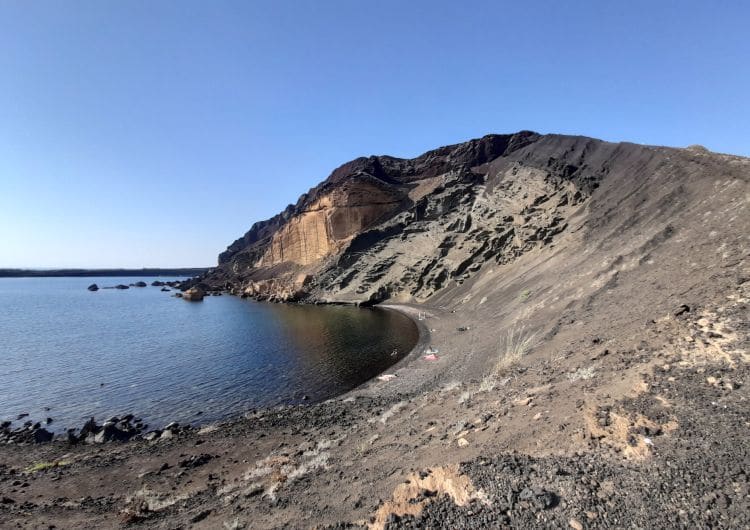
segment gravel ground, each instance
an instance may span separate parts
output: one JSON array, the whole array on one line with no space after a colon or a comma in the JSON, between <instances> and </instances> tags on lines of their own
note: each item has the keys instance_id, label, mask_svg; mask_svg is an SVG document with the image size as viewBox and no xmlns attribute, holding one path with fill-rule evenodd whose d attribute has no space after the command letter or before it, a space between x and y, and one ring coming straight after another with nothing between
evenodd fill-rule
<instances>
[{"instance_id":1,"label":"gravel ground","mask_svg":"<svg viewBox=\"0 0 750 530\"><path fill-rule=\"evenodd\" d=\"M496 455L476 458L461 465L461 470L486 494L489 505L477 500L465 507L459 507L446 495L427 505L420 516L394 517L386 528L494 528L507 525L516 528L750 528L749 482L747 472L750 459L747 394L744 384L749 372L745 365L733 370L714 366L708 373L705 368L672 370L649 377L650 391L635 399L628 399L619 404L624 410L658 420L664 410L653 397L657 394L678 405L668 412L678 417L680 426L675 435L664 437L659 433L632 432L632 436L648 438L653 445L647 464L628 462L602 447L567 458L535 458L518 454ZM732 389L727 384L715 386L705 382L708 376L731 383Z\"/></svg>"}]
</instances>

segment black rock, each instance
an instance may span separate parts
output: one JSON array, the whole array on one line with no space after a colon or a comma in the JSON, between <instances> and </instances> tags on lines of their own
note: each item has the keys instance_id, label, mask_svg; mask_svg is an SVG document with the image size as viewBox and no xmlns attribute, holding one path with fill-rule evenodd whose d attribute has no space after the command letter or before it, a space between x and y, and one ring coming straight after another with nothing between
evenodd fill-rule
<instances>
[{"instance_id":1,"label":"black rock","mask_svg":"<svg viewBox=\"0 0 750 530\"><path fill-rule=\"evenodd\" d=\"M34 443L45 443L50 442L53 438L53 434L45 429L41 428L34 431Z\"/></svg>"},{"instance_id":2,"label":"black rock","mask_svg":"<svg viewBox=\"0 0 750 530\"><path fill-rule=\"evenodd\" d=\"M160 287L164 286L165 284L165 283L161 281L156 280L151 283L151 286Z\"/></svg>"},{"instance_id":3,"label":"black rock","mask_svg":"<svg viewBox=\"0 0 750 530\"><path fill-rule=\"evenodd\" d=\"M129 286L123 284L119 284L115 286L115 289L126 290L124 289L129 289Z\"/></svg>"},{"instance_id":4,"label":"black rock","mask_svg":"<svg viewBox=\"0 0 750 530\"><path fill-rule=\"evenodd\" d=\"M94 434L98 433L101 429L96 423L93 417L87 421L81 429L79 435L80 439L85 438L89 434Z\"/></svg>"},{"instance_id":5,"label":"black rock","mask_svg":"<svg viewBox=\"0 0 750 530\"><path fill-rule=\"evenodd\" d=\"M535 495L534 504L540 509L544 509L544 510L552 508L556 506L558 502L557 496L553 493L546 491L542 490Z\"/></svg>"},{"instance_id":6,"label":"black rock","mask_svg":"<svg viewBox=\"0 0 750 530\"><path fill-rule=\"evenodd\" d=\"M126 441L136 434L135 431L126 431L120 429L114 425L107 423L100 432L96 434L94 441L98 443L113 441L119 441L121 442Z\"/></svg>"},{"instance_id":7,"label":"black rock","mask_svg":"<svg viewBox=\"0 0 750 530\"><path fill-rule=\"evenodd\" d=\"M24 418L30 415L27 413L22 413L17 416L16 420L19 420Z\"/></svg>"},{"instance_id":8,"label":"black rock","mask_svg":"<svg viewBox=\"0 0 750 530\"><path fill-rule=\"evenodd\" d=\"M147 286L146 282L140 281L136 282L135 282L134 286L137 287L145 287Z\"/></svg>"},{"instance_id":9,"label":"black rock","mask_svg":"<svg viewBox=\"0 0 750 530\"><path fill-rule=\"evenodd\" d=\"M86 288L90 291L98 291L99 289L98 285L95 283L90 285Z\"/></svg>"},{"instance_id":10,"label":"black rock","mask_svg":"<svg viewBox=\"0 0 750 530\"><path fill-rule=\"evenodd\" d=\"M66 433L67 437L67 442L71 445L76 445L80 440L75 434L75 429L68 429Z\"/></svg>"}]
</instances>

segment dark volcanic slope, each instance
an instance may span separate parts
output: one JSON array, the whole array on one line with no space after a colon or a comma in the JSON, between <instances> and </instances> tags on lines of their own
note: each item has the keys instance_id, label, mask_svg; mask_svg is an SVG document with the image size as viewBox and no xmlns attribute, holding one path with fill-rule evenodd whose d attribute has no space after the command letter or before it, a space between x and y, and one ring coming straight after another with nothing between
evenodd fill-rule
<instances>
[{"instance_id":1,"label":"dark volcanic slope","mask_svg":"<svg viewBox=\"0 0 750 530\"><path fill-rule=\"evenodd\" d=\"M220 267L201 280L211 287L260 298L350 302L401 301L400 310L420 315L421 345L435 347L438 355L425 357L421 346L388 370L391 377L375 380L339 399L312 405L253 412L228 424L197 429L169 429L134 443L3 445L0 454L0 527L115 528L364 528L748 528L749 385L750 307L750 159L711 153L702 148L677 149L608 143L587 138L523 133L485 138L436 150L411 160L383 157L361 158L343 166L278 217L256 225L222 255Z\"/></svg>"},{"instance_id":2,"label":"dark volcanic slope","mask_svg":"<svg viewBox=\"0 0 750 530\"><path fill-rule=\"evenodd\" d=\"M274 218L257 224L219 256L219 267L203 280L208 286L262 299L371 303L389 299L404 302L423 302L447 288L456 288L481 271L495 266L510 264L528 252L553 248L563 233L585 230L588 244L599 240L599 248L614 246L623 232L635 237L657 225L664 230L650 245L673 236L678 218L707 191L705 178L736 177L747 180L747 159L710 153L700 147L684 150L622 143L615 144L584 137L538 134L526 131L511 135L492 135L431 151L411 160L382 156L356 159L335 170L328 178Z\"/></svg>"}]
</instances>

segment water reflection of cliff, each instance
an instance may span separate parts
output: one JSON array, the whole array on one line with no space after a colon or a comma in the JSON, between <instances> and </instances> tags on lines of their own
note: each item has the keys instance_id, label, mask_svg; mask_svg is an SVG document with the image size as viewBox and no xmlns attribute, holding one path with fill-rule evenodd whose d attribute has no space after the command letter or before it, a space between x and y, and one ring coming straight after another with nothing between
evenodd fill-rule
<instances>
[{"instance_id":1,"label":"water reflection of cliff","mask_svg":"<svg viewBox=\"0 0 750 530\"><path fill-rule=\"evenodd\" d=\"M288 333L290 341L296 346L296 360L302 372L314 372L322 393L328 385L354 386L364 378L373 377L408 353L418 339L418 330L409 318L397 312L380 309L358 309L350 307L324 306L293 306L273 305L273 311ZM398 356L390 355L394 350L398 350Z\"/></svg>"}]
</instances>

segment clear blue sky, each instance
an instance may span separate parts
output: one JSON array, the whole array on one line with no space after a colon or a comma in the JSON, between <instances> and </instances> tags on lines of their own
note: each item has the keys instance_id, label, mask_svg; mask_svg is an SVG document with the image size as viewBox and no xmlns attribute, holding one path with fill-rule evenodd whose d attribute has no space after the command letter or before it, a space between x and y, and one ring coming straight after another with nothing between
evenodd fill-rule
<instances>
[{"instance_id":1,"label":"clear blue sky","mask_svg":"<svg viewBox=\"0 0 750 530\"><path fill-rule=\"evenodd\" d=\"M750 155L750 3L743 1L525 1L248 1L0 1L0 267L87 267L198 266L215 264L216 255L257 221L273 215L344 162L361 155L382 154L411 157L425 150L494 132L503 133L522 129L588 135L609 140L680 146L699 143L718 151Z\"/></svg>"}]
</instances>

